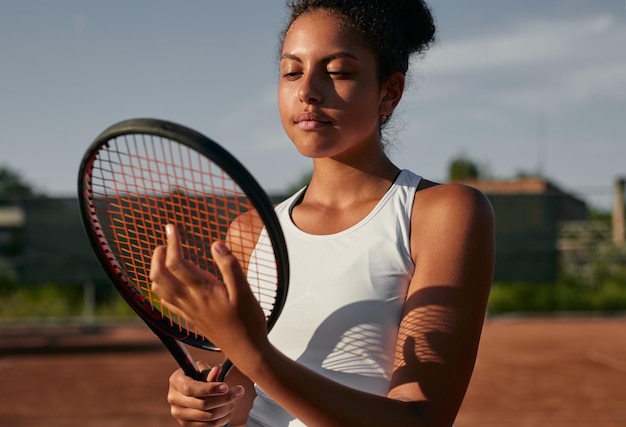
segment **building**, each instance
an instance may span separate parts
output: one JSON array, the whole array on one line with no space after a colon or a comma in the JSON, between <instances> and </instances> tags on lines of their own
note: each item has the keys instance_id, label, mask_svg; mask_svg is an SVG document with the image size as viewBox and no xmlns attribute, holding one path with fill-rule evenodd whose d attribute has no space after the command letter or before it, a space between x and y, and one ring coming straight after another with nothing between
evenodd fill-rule
<instances>
[{"instance_id":1,"label":"building","mask_svg":"<svg viewBox=\"0 0 626 427\"><path fill-rule=\"evenodd\" d=\"M0 203L0 256L4 261L4 268L10 270L22 284L67 283L81 284L87 282L108 283L106 276L96 259L82 226L76 198L40 198L11 199Z\"/></svg>"},{"instance_id":2,"label":"building","mask_svg":"<svg viewBox=\"0 0 626 427\"><path fill-rule=\"evenodd\" d=\"M496 264L494 280L502 282L553 282L558 274L559 253L557 243L561 223L568 221L579 221L588 219L588 208L585 202L563 191L548 181L540 178L522 178L514 180L484 180L464 181L463 184L477 188L486 194L494 207L496 222Z\"/></svg>"}]
</instances>

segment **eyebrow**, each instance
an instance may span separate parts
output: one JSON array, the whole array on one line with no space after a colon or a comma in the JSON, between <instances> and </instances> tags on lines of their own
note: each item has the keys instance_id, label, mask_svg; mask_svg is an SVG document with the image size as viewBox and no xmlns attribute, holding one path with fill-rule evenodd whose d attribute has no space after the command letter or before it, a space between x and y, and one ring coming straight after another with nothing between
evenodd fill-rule
<instances>
[{"instance_id":1,"label":"eyebrow","mask_svg":"<svg viewBox=\"0 0 626 427\"><path fill-rule=\"evenodd\" d=\"M351 59L356 61L360 61L357 56L348 52L342 51L340 52L334 53L322 58L322 62L329 62L335 59L342 58L346 58ZM280 60L287 59L293 60L297 62L302 63L302 59L298 56L293 54L286 53L281 55Z\"/></svg>"}]
</instances>

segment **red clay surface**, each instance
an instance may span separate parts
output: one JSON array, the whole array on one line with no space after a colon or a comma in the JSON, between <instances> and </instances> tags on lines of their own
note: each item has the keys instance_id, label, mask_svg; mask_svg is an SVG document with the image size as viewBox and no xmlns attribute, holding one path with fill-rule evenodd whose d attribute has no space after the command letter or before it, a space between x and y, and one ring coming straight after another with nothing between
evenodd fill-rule
<instances>
[{"instance_id":1,"label":"red clay surface","mask_svg":"<svg viewBox=\"0 0 626 427\"><path fill-rule=\"evenodd\" d=\"M540 426L563 427L626 427L626 318L582 319L529 319L489 320L485 327L474 376L455 427L529 427ZM91 334L84 334L80 329L56 328L35 329L31 338L26 338L33 330L10 328L0 329L0 427L129 427L141 426L162 427L179 425L169 417L169 408L165 400L168 376L177 365L145 326L133 327L110 327Z\"/></svg>"}]
</instances>

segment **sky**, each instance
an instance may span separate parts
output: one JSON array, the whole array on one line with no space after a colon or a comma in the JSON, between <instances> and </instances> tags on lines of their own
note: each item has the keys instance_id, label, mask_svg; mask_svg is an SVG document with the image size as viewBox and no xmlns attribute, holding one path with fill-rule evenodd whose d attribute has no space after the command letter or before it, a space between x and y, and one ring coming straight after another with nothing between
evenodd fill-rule
<instances>
[{"instance_id":1,"label":"sky","mask_svg":"<svg viewBox=\"0 0 626 427\"><path fill-rule=\"evenodd\" d=\"M309 160L300 156L282 131L276 103L278 37L287 18L283 0L149 0L1 0L0 9L0 166L9 166L40 192L53 196L76 196L77 171L85 150L101 131L118 121L139 116L171 120L196 129L223 145L249 169L269 194L283 193L312 168ZM408 87L389 128L390 155L397 165L438 181L445 181L450 160L463 156L477 163L489 178L510 179L521 173L541 173L558 186L603 210L611 207L614 180L626 174L626 0L475 0L471 2L433 0L429 2L438 26L438 41L423 57L413 58Z\"/></svg>"}]
</instances>

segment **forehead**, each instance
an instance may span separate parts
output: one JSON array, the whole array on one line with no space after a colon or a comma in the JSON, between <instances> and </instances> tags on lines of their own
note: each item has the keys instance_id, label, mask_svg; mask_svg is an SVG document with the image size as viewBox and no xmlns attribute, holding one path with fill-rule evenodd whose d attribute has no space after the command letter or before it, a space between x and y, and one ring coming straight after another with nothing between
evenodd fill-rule
<instances>
[{"instance_id":1,"label":"forehead","mask_svg":"<svg viewBox=\"0 0 626 427\"><path fill-rule=\"evenodd\" d=\"M306 13L297 18L291 25L285 35L282 47L282 52L293 54L300 52L306 53L320 51L346 51L354 53L369 51L357 31L347 23L346 19L343 19L328 11L320 10Z\"/></svg>"}]
</instances>

